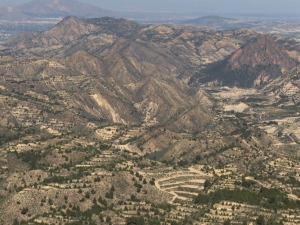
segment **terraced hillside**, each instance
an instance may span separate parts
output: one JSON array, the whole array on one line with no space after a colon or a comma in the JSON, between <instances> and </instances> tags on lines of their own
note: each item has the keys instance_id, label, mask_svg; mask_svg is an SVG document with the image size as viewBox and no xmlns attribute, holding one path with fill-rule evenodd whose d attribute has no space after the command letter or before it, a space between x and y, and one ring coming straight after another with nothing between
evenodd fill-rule
<instances>
[{"instance_id":1,"label":"terraced hillside","mask_svg":"<svg viewBox=\"0 0 300 225\"><path fill-rule=\"evenodd\" d=\"M173 197L170 203L173 203L180 200L185 201L191 202L195 196L197 196L199 192L204 189L204 183L210 176L199 170L192 168L188 168L188 170L178 171L173 171L169 173L165 174L164 178L156 179L155 185L158 189L169 193L173 195Z\"/></svg>"}]
</instances>

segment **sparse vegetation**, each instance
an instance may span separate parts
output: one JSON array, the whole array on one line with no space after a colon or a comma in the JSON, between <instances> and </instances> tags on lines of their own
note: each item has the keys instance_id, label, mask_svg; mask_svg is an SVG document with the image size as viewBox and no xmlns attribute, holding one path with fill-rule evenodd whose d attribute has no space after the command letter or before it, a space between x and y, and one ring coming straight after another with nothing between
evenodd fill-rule
<instances>
[{"instance_id":1,"label":"sparse vegetation","mask_svg":"<svg viewBox=\"0 0 300 225\"><path fill-rule=\"evenodd\" d=\"M272 209L300 209L300 201L293 201L288 199L282 192L277 189L273 189L261 188L259 192L257 193L251 191L245 190L238 190L240 189L232 190L218 190L209 194L200 194L193 200L197 204L214 204L223 201L231 201L240 203L244 203L252 205L257 205L265 208Z\"/></svg>"}]
</instances>

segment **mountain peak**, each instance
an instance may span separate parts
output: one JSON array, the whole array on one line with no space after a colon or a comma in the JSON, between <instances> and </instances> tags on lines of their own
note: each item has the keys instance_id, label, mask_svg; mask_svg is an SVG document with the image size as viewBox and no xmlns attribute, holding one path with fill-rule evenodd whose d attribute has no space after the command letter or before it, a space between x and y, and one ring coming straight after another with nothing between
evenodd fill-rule
<instances>
[{"instance_id":1,"label":"mountain peak","mask_svg":"<svg viewBox=\"0 0 300 225\"><path fill-rule=\"evenodd\" d=\"M247 88L257 86L261 86L265 84L269 81L281 75L286 71L296 66L297 64L288 54L285 48L267 35L259 35L256 39L249 42L226 59L221 62L214 63L210 65L199 74L192 78L190 82L211 83L216 83L221 85L242 87L243 88Z\"/></svg>"},{"instance_id":2,"label":"mountain peak","mask_svg":"<svg viewBox=\"0 0 300 225\"><path fill-rule=\"evenodd\" d=\"M242 69L245 66L253 68L260 66L266 66L270 65L277 66L283 71L285 71L295 66L296 66L296 62L290 58L285 49L285 48L272 39L269 35L260 35L255 41L248 44L239 50L234 54L233 54L228 63L229 69L234 70Z\"/></svg>"},{"instance_id":3,"label":"mountain peak","mask_svg":"<svg viewBox=\"0 0 300 225\"><path fill-rule=\"evenodd\" d=\"M69 16L65 18L55 26L49 30L42 33L41 36L42 36L44 40L49 40L49 42L53 42L53 39L57 40L55 41L60 41L64 44L74 40L83 35L89 34L96 31L97 27L94 25L85 21L74 16Z\"/></svg>"}]
</instances>

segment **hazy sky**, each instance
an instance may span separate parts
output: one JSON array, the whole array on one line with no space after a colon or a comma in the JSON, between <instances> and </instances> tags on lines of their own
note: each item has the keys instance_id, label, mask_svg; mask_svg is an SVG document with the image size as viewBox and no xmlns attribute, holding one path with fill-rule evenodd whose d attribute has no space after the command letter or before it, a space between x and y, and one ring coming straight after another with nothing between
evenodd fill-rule
<instances>
[{"instance_id":1,"label":"hazy sky","mask_svg":"<svg viewBox=\"0 0 300 225\"><path fill-rule=\"evenodd\" d=\"M98 6L105 9L109 9L117 11L132 10L137 11L161 11L194 12L219 12L242 13L267 13L272 14L276 13L285 14L300 14L300 0L80 0L83 2L90 3ZM20 4L31 1L29 0L0 0L0 6L16 4Z\"/></svg>"}]
</instances>

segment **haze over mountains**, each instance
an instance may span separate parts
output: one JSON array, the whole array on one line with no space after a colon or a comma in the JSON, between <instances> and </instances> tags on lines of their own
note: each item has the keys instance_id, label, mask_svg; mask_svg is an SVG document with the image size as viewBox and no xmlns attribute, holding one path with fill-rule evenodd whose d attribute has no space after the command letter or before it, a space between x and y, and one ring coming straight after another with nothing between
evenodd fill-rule
<instances>
[{"instance_id":1,"label":"haze over mountains","mask_svg":"<svg viewBox=\"0 0 300 225\"><path fill-rule=\"evenodd\" d=\"M156 11L126 10L121 8L115 12L102 9L96 6L84 3L77 0L34 0L23 5L4 7L0 8L0 41L7 38L2 36L2 31L13 35L17 29L23 32L30 32L34 30L38 31L45 30L56 23L64 17L69 16L77 16L81 18L91 18L107 16L121 18L125 18L147 24L176 24L197 25L203 29L226 30L242 29L249 28L260 32L277 33L292 37L300 36L299 25L294 20L289 17L284 17L278 16L272 17L261 15L247 15L231 14L225 13L226 16L219 16L223 14L215 13L211 15L206 12L190 12ZM16 25L13 21L24 21L21 26ZM35 23L27 24L28 21L35 21ZM44 28L41 26L44 24Z\"/></svg>"},{"instance_id":2,"label":"haze over mountains","mask_svg":"<svg viewBox=\"0 0 300 225\"><path fill-rule=\"evenodd\" d=\"M108 16L112 16L113 12L106 10L101 9L95 6L89 4L83 3L77 0L34 0L30 2L23 5L12 7L4 7L0 8L0 20L10 20L14 21L25 20L31 20L45 18L60 18L72 15L84 18L88 18Z\"/></svg>"},{"instance_id":3,"label":"haze over mountains","mask_svg":"<svg viewBox=\"0 0 300 225\"><path fill-rule=\"evenodd\" d=\"M239 29L254 28L257 24L250 21L246 21L239 19L230 18L218 16L205 16L201 17L190 20L183 21L182 24L188 24L195 25L211 29L222 30L230 30Z\"/></svg>"}]
</instances>

